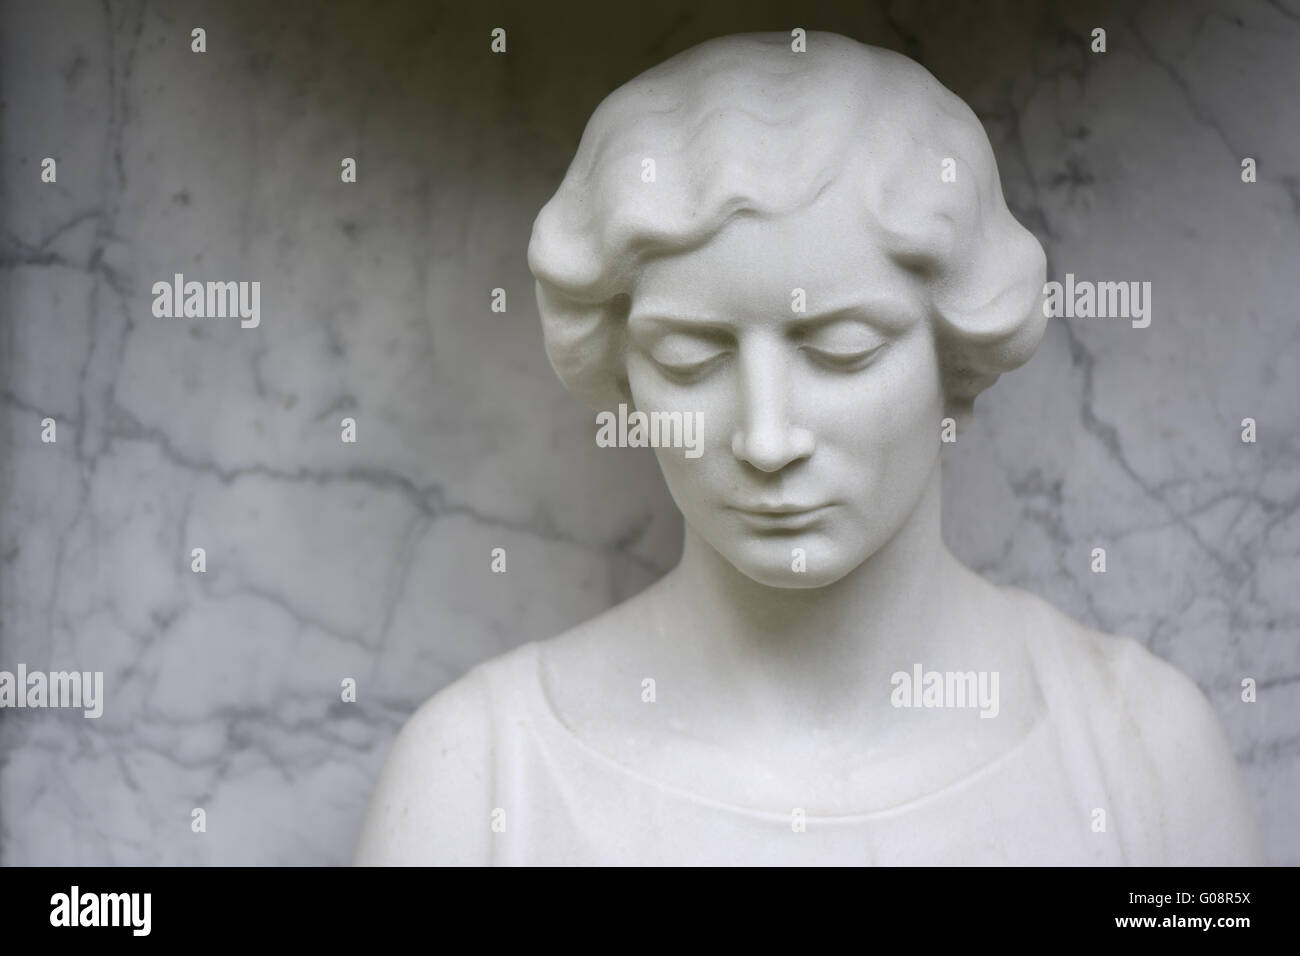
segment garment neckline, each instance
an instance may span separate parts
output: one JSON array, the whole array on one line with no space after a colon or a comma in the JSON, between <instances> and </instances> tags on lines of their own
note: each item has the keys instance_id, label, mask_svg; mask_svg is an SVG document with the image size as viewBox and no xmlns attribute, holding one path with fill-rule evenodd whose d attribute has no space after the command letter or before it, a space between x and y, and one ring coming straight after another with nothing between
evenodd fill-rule
<instances>
[{"instance_id":1,"label":"garment neckline","mask_svg":"<svg viewBox=\"0 0 1300 956\"><path fill-rule=\"evenodd\" d=\"M541 677L541 641L531 641L521 647L520 667L517 677L532 705L531 709L563 739L585 755L621 775L683 800L718 810L759 820L789 823L792 811L776 811L744 806L705 795L678 785L659 780L621 761L589 742L563 721L548 697ZM805 814L806 821L829 824L846 824L886 819L941 800L973 784L1015 760L1051 726L1051 705L1049 700L1046 710L1029 730L1014 744L986 763L933 791L876 809L845 814ZM1042 685L1038 655L1031 650L1035 674ZM1028 629L1029 608L1020 602L1023 609L1024 630Z\"/></svg>"}]
</instances>

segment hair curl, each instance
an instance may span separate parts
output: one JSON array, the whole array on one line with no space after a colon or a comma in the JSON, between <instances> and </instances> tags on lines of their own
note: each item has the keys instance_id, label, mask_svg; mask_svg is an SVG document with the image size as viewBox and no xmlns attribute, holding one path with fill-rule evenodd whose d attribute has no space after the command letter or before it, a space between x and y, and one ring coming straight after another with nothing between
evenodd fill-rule
<instances>
[{"instance_id":1,"label":"hair curl","mask_svg":"<svg viewBox=\"0 0 1300 956\"><path fill-rule=\"evenodd\" d=\"M645 72L610 94L592 114L561 187L536 217L528 251L549 360L566 387L598 408L628 400L622 330L639 263L647 255L689 250L703 244L737 215L779 216L807 207L828 188L847 189L863 208L862 227L873 230L892 259L918 276L926 288L949 414L965 425L976 394L1031 357L1046 326L1038 301L1046 274L1042 245L1008 212L986 132L970 108L914 60L834 34L809 32L806 52L794 53L787 34L740 34L706 41ZM641 183L642 158L656 159L656 188ZM941 182L941 162L956 159L956 182Z\"/></svg>"}]
</instances>

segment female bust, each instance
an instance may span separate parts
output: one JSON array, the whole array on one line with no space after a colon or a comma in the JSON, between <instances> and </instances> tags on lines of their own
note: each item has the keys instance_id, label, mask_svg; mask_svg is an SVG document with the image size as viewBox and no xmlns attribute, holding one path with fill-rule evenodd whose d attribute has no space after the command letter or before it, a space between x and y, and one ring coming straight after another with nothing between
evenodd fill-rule
<instances>
[{"instance_id":1,"label":"female bust","mask_svg":"<svg viewBox=\"0 0 1300 956\"><path fill-rule=\"evenodd\" d=\"M562 381L597 410L696 414L703 427L698 448L657 447L659 465L687 524L681 563L646 591L558 638L526 645L477 667L423 705L400 733L375 794L358 853L358 863L1226 864L1257 861L1257 839L1230 752L1206 701L1190 681L1131 640L1088 631L1031 594L986 583L947 552L940 534L940 447L945 418L963 425L979 392L1030 358L1043 332L1044 251L1007 211L990 145L974 113L914 61L831 34L812 33L799 53L784 34L727 36L690 49L625 84L596 109L562 186L537 217L529 250L549 357Z\"/></svg>"}]
</instances>

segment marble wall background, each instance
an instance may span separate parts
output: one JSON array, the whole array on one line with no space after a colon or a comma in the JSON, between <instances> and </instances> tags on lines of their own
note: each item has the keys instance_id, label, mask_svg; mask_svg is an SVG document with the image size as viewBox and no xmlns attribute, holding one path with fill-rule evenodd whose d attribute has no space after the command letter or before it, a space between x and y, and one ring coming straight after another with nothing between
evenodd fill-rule
<instances>
[{"instance_id":1,"label":"marble wall background","mask_svg":"<svg viewBox=\"0 0 1300 956\"><path fill-rule=\"evenodd\" d=\"M609 13L471 4L5 3L0 51L0 668L104 670L107 708L99 721L60 711L0 711L0 862L7 864L336 864L348 862L369 792L395 730L420 702L482 658L562 630L645 586L674 561L681 525L648 453L598 451L589 412L560 388L545 360L525 256L532 218L557 185L592 107L625 78L708 36L753 29L828 28L916 56L987 122L1012 207L1046 245L1050 276L1151 280L1156 313L1148 330L1100 320L1053 320L1039 356L979 400L973 429L946 453L946 534L955 551L992 579L1032 589L1098 629L1134 635L1192 676L1207 693L1230 735L1274 862L1300 864L1300 456L1297 297L1300 232L1300 3L856 3L811 14L800 4L662 2ZM152 317L150 285L174 274L262 281L262 326ZM487 53L491 27L510 30L506 57ZM490 548L508 549L509 573L489 574ZM358 184L339 183L341 157L358 158ZM1106 26L1110 52L1089 54L1087 35ZM1108 548L1108 574L1089 572L1092 547ZM57 184L38 182L42 157L58 159ZM1239 702L1241 677L1259 681L1259 702ZM359 442L339 442L342 416L357 418ZM191 27L207 29L208 53L189 52ZM190 548L207 548L208 573L190 572ZM358 680L358 703L339 702L340 679ZM508 313L489 311L490 289L507 289ZM1258 444L1239 441L1244 416L1258 420ZM1243 156L1258 160L1259 182L1240 182ZM58 420L57 444L39 441L44 416ZM191 833L191 807L207 810L207 834Z\"/></svg>"}]
</instances>

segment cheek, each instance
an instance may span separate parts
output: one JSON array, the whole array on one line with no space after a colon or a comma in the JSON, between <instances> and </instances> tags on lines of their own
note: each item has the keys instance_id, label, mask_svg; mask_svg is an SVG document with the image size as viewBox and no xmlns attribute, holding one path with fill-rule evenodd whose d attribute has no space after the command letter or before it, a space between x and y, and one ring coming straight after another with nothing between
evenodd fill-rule
<instances>
[{"instance_id":1,"label":"cheek","mask_svg":"<svg viewBox=\"0 0 1300 956\"><path fill-rule=\"evenodd\" d=\"M938 457L939 434L943 405L942 389L937 357L927 328L919 327L893 343L887 360L868 370L845 389L832 381L823 386L815 404L829 411L822 423L824 435L869 474L880 476L906 475Z\"/></svg>"},{"instance_id":2,"label":"cheek","mask_svg":"<svg viewBox=\"0 0 1300 956\"><path fill-rule=\"evenodd\" d=\"M913 462L918 459L926 461L937 459L939 452L939 437L944 406L942 383L937 356L928 330L923 330L915 337L891 400L892 410L887 433L890 444L902 459Z\"/></svg>"},{"instance_id":3,"label":"cheek","mask_svg":"<svg viewBox=\"0 0 1300 956\"><path fill-rule=\"evenodd\" d=\"M637 355L628 355L627 376L633 406L640 411L676 411L702 414L702 453L697 458L687 458L681 448L654 448L654 453L669 490L680 510L688 514L698 509L692 507L693 503L702 503L702 491L721 480L718 469L725 466L719 455L719 437L726 428L727 409L723 394L712 388L699 386L683 387L667 381Z\"/></svg>"},{"instance_id":4,"label":"cheek","mask_svg":"<svg viewBox=\"0 0 1300 956\"><path fill-rule=\"evenodd\" d=\"M634 350L629 350L625 367L628 384L635 407L644 410L663 408L673 404L679 390L653 371L644 357Z\"/></svg>"}]
</instances>

